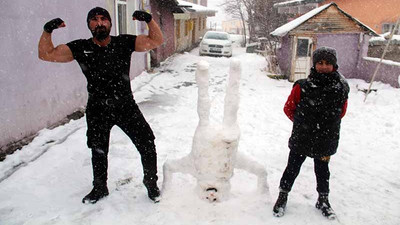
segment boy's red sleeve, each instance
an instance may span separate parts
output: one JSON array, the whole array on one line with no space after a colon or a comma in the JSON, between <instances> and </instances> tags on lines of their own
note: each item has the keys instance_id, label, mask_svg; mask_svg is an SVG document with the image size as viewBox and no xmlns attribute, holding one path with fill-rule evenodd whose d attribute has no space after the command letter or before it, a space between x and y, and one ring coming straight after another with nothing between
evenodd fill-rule
<instances>
[{"instance_id":1,"label":"boy's red sleeve","mask_svg":"<svg viewBox=\"0 0 400 225\"><path fill-rule=\"evenodd\" d=\"M300 101L300 99L301 89L299 84L298 84L294 86L286 102L284 107L284 111L288 118L292 121L293 121L294 117L294 115L297 105Z\"/></svg>"},{"instance_id":2,"label":"boy's red sleeve","mask_svg":"<svg viewBox=\"0 0 400 225\"><path fill-rule=\"evenodd\" d=\"M348 101L347 99L344 104L343 103L341 118L343 118L346 113L347 109Z\"/></svg>"}]
</instances>

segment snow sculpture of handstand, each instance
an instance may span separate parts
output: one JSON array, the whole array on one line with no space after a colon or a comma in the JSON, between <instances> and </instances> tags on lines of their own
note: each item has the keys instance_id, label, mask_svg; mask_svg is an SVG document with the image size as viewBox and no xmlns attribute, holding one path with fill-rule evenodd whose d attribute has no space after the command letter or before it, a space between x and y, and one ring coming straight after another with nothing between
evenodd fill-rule
<instances>
[{"instance_id":1,"label":"snow sculpture of handstand","mask_svg":"<svg viewBox=\"0 0 400 225\"><path fill-rule=\"evenodd\" d=\"M267 172L259 163L246 157L245 155L238 153L238 147L240 135L240 130L237 121L237 113L239 106L239 83L241 72L240 62L236 59L232 59L231 63L229 80L225 98L223 125L210 125L209 121L210 109L211 106L208 93L208 82L209 84L208 72L209 64L203 60L197 64L196 81L198 85L198 104L197 109L199 117L199 123L194 135L191 153L183 158L175 160L167 160L163 167L163 173L164 177L163 186L163 193L165 193L172 180L172 174L178 172L190 174L196 178L198 183L197 188L200 197L211 202L225 200L229 196L230 188L230 179L233 175L234 168L243 169L258 176L258 190L262 193L269 193L269 187L267 181Z\"/></svg>"}]
</instances>

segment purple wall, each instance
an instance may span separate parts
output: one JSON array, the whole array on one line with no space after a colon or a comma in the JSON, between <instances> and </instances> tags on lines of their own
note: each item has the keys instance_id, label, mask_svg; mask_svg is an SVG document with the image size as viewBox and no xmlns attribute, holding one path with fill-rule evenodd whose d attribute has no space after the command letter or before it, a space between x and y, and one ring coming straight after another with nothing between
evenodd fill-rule
<instances>
[{"instance_id":1,"label":"purple wall","mask_svg":"<svg viewBox=\"0 0 400 225\"><path fill-rule=\"evenodd\" d=\"M286 36L282 37L281 40L281 45L279 49L277 51L277 57L279 66L281 70L282 74L289 75L290 75L291 57L291 40L287 34Z\"/></svg>"},{"instance_id":2,"label":"purple wall","mask_svg":"<svg viewBox=\"0 0 400 225\"><path fill-rule=\"evenodd\" d=\"M1 1L0 12L0 25L2 32L0 39L1 50L0 57L0 125L1 129L0 136L0 147L35 133L39 130L55 123L85 105L87 97L86 88L86 80L76 62L60 64L44 62L38 59L37 49L39 38L43 30L44 23L53 18L60 17L65 21L67 27L53 31L53 41L55 45L79 38L86 38L91 36L85 21L87 13L93 6L98 5L106 7L95 0L81 1L76 0L70 1L55 0L51 1L36 1L14 0L12 1Z\"/></svg>"},{"instance_id":3,"label":"purple wall","mask_svg":"<svg viewBox=\"0 0 400 225\"><path fill-rule=\"evenodd\" d=\"M381 64L374 81L381 81L381 82L389 84L394 87L399 88L399 79L398 81L400 74L400 63L391 61L384 60ZM357 78L362 79L368 82L370 82L373 75L375 71L380 59L376 58L372 58L367 57L363 58L359 65L358 70L358 74Z\"/></svg>"},{"instance_id":4,"label":"purple wall","mask_svg":"<svg viewBox=\"0 0 400 225\"><path fill-rule=\"evenodd\" d=\"M359 44L360 36L359 32L354 34L321 34L317 35L317 48L324 46L335 48L337 52L338 61L339 69L340 73L347 78L352 78L357 76L357 64L359 59L360 49Z\"/></svg>"},{"instance_id":5,"label":"purple wall","mask_svg":"<svg viewBox=\"0 0 400 225\"><path fill-rule=\"evenodd\" d=\"M8 144L31 135L44 128L51 126L75 111L85 106L87 98L86 80L76 61L68 63L50 63L39 60L37 47L44 23L58 16L66 22L66 27L53 31L53 41L55 45L82 38L88 38L92 36L87 27L86 18L88 11L93 7L98 6L106 8L113 7L113 0L71 0L67 1L61 0L41 0L37 1L13 0L13 1L0 1L0 26L2 30L0 37L0 106L0 151ZM131 77L141 73L144 69L145 53L134 53L132 57ZM110 8L112 18L114 13ZM116 34L113 28L112 33Z\"/></svg>"}]
</instances>

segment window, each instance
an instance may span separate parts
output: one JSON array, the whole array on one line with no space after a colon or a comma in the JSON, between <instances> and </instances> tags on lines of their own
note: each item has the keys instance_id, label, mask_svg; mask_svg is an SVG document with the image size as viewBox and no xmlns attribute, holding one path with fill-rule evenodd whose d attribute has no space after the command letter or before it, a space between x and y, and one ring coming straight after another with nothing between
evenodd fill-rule
<instances>
[{"instance_id":1,"label":"window","mask_svg":"<svg viewBox=\"0 0 400 225\"><path fill-rule=\"evenodd\" d=\"M382 33L393 32L391 31L395 28L395 24L391 23L385 23L384 25L383 23L382 32ZM400 34L400 30L398 26L394 32L394 34Z\"/></svg>"},{"instance_id":2,"label":"window","mask_svg":"<svg viewBox=\"0 0 400 225\"><path fill-rule=\"evenodd\" d=\"M181 24L181 20L176 20L176 38L179 39L180 37L180 35L181 31L180 33Z\"/></svg>"},{"instance_id":3,"label":"window","mask_svg":"<svg viewBox=\"0 0 400 225\"><path fill-rule=\"evenodd\" d=\"M298 7L294 6L295 7L289 7L289 14L298 14Z\"/></svg>"},{"instance_id":4,"label":"window","mask_svg":"<svg viewBox=\"0 0 400 225\"><path fill-rule=\"evenodd\" d=\"M308 4L300 6L299 7L299 14L304 14L316 8L318 8L318 4L316 3L312 4Z\"/></svg>"},{"instance_id":5,"label":"window","mask_svg":"<svg viewBox=\"0 0 400 225\"><path fill-rule=\"evenodd\" d=\"M187 36L188 36L190 27L189 28L190 24L190 21L189 20L185 20L185 31L184 35Z\"/></svg>"},{"instance_id":6,"label":"window","mask_svg":"<svg viewBox=\"0 0 400 225\"><path fill-rule=\"evenodd\" d=\"M289 14L290 8L288 7L279 7L278 10L279 13L285 14Z\"/></svg>"},{"instance_id":7,"label":"window","mask_svg":"<svg viewBox=\"0 0 400 225\"><path fill-rule=\"evenodd\" d=\"M309 46L309 40L307 39L298 39L297 46L297 56L300 57L306 57L310 54L308 54Z\"/></svg>"},{"instance_id":8,"label":"window","mask_svg":"<svg viewBox=\"0 0 400 225\"><path fill-rule=\"evenodd\" d=\"M126 0L116 0L115 3L116 19L116 31L117 35L122 34L127 34L127 4Z\"/></svg>"},{"instance_id":9,"label":"window","mask_svg":"<svg viewBox=\"0 0 400 225\"><path fill-rule=\"evenodd\" d=\"M200 17L198 20L198 30L201 31L202 24L202 20Z\"/></svg>"}]
</instances>

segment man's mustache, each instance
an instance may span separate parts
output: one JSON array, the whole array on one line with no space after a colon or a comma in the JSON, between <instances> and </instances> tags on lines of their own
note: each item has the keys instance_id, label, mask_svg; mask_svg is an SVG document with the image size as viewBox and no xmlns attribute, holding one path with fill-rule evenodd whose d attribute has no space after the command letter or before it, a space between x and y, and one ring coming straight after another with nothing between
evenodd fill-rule
<instances>
[{"instance_id":1,"label":"man's mustache","mask_svg":"<svg viewBox=\"0 0 400 225\"><path fill-rule=\"evenodd\" d=\"M96 30L106 29L106 27L104 26L96 26L95 29Z\"/></svg>"}]
</instances>

